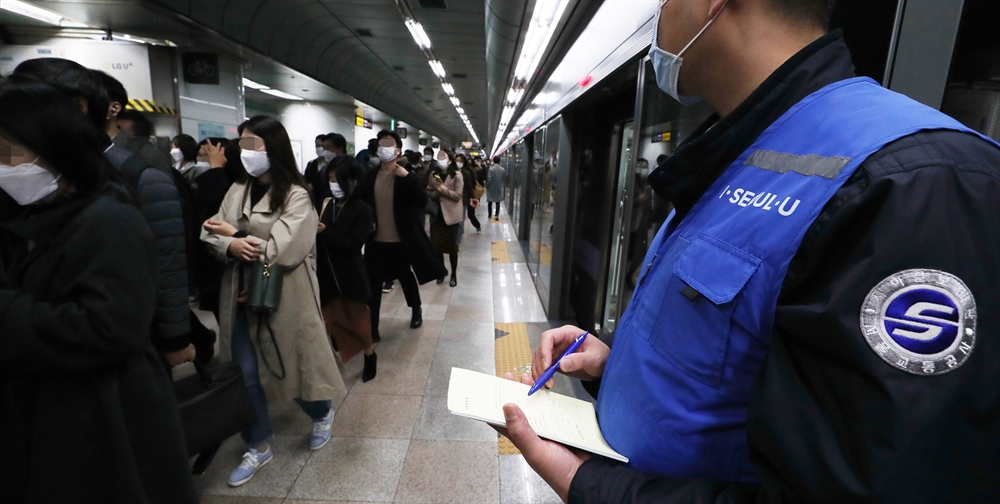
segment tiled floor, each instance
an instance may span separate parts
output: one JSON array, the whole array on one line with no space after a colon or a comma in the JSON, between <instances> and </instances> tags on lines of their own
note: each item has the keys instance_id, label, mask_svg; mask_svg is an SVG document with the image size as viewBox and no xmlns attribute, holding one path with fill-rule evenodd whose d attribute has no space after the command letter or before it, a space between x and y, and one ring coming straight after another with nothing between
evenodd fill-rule
<instances>
[{"instance_id":1,"label":"tiled floor","mask_svg":"<svg viewBox=\"0 0 1000 504\"><path fill-rule=\"evenodd\" d=\"M452 366L493 374L496 366L494 322L525 322L532 347L537 345L540 332L557 324L547 320L506 214L499 223L483 218L486 211L479 211L484 232L478 235L468 222L461 248L457 287L432 283L421 286L424 325L416 331L408 327L410 314L399 285L383 297L378 376L367 384L359 379L363 360L359 356L346 364L348 395L336 403L331 443L315 453L308 449L309 418L292 403L270 405L276 438L273 442L276 458L250 482L234 490L225 484L229 472L239 463L245 447L238 436L227 441L206 474L195 478L204 504L329 504L355 502L402 503L556 503L559 499L518 455L498 455L497 433L483 423L451 415L445 406L448 381ZM510 241L510 263L494 264L491 255L492 241ZM584 398L583 390L563 377L557 377L556 391Z\"/></svg>"}]
</instances>

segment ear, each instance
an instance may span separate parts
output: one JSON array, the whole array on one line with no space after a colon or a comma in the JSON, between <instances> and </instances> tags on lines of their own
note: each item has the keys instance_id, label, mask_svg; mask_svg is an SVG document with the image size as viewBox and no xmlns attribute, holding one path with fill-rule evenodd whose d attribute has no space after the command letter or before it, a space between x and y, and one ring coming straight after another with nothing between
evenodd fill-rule
<instances>
[{"instance_id":1,"label":"ear","mask_svg":"<svg viewBox=\"0 0 1000 504\"><path fill-rule=\"evenodd\" d=\"M81 96L78 96L73 99L76 104L82 113L87 114L89 111L89 104L87 99Z\"/></svg>"}]
</instances>

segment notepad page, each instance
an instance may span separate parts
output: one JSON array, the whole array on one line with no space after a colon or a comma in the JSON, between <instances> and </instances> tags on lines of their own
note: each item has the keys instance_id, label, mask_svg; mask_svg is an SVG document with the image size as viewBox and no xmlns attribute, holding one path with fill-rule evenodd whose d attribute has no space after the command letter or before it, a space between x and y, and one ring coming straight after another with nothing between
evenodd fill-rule
<instances>
[{"instance_id":1,"label":"notepad page","mask_svg":"<svg viewBox=\"0 0 1000 504\"><path fill-rule=\"evenodd\" d=\"M539 436L616 460L627 462L627 458L616 452L608 445L601 434L594 409L591 403L542 389L529 397L527 394L530 386L494 376L458 368L452 368L448 394L448 408L454 414L501 426L506 425L502 409L504 404L513 403L519 406L532 427Z\"/></svg>"}]
</instances>

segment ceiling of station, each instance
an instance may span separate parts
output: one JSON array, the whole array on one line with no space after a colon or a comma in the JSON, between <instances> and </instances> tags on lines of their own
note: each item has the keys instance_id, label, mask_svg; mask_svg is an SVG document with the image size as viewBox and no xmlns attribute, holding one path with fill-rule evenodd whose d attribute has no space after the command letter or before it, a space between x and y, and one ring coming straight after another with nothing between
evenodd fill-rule
<instances>
[{"instance_id":1,"label":"ceiling of station","mask_svg":"<svg viewBox=\"0 0 1000 504\"><path fill-rule=\"evenodd\" d=\"M348 104L355 98L403 121L445 139L457 140L472 139L421 50L412 39L393 0L144 0L50 0L30 2L95 27L138 35L172 40L183 48L187 44L214 48L249 61L246 76L268 86L312 100ZM484 0L410 0L412 11L425 30L455 92L479 137L484 140L488 129L485 55Z\"/></svg>"}]
</instances>

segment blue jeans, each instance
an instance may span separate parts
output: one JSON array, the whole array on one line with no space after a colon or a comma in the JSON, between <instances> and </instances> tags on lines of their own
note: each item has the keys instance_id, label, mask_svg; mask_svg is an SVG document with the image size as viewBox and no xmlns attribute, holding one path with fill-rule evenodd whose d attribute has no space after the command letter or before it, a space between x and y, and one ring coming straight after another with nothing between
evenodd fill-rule
<instances>
[{"instance_id":1,"label":"blue jeans","mask_svg":"<svg viewBox=\"0 0 1000 504\"><path fill-rule=\"evenodd\" d=\"M268 441L275 436L271 426L267 402L260 380L257 356L252 338L249 332L248 317L246 309L240 304L237 309L231 340L232 356L241 369L247 394L256 418L254 423L242 433L242 437L248 446L255 447ZM303 401L297 398L295 400L307 415L315 421L323 419L331 410L332 404L331 400L309 401Z\"/></svg>"}]
</instances>

